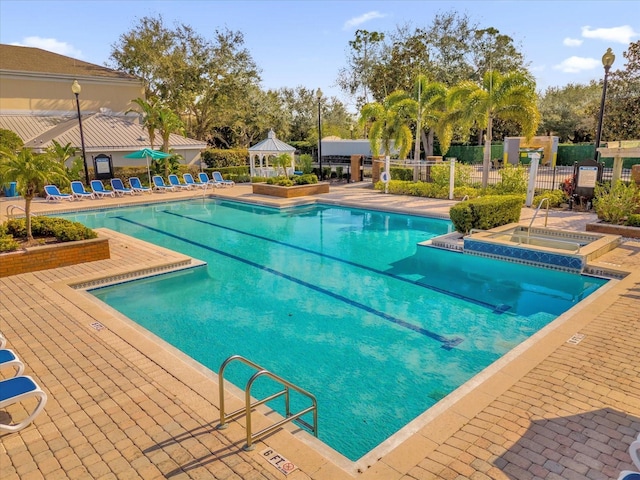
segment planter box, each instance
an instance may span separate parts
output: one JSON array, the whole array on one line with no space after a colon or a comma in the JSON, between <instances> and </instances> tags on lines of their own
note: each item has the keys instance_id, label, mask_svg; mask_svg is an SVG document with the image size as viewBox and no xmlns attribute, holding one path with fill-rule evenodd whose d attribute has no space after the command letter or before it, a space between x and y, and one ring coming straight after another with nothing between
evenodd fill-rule
<instances>
[{"instance_id":1,"label":"planter box","mask_svg":"<svg viewBox=\"0 0 640 480\"><path fill-rule=\"evenodd\" d=\"M20 250L0 255L0 277L4 277L24 273L50 269L110 258L108 238L97 238L86 240L60 243L48 245L30 247Z\"/></svg>"},{"instance_id":2,"label":"planter box","mask_svg":"<svg viewBox=\"0 0 640 480\"><path fill-rule=\"evenodd\" d=\"M628 238L640 238L640 227L635 227L619 225L614 225L606 223L600 222L595 223L590 223L586 225L586 230L593 232L617 235Z\"/></svg>"},{"instance_id":3,"label":"planter box","mask_svg":"<svg viewBox=\"0 0 640 480\"><path fill-rule=\"evenodd\" d=\"M325 182L320 183L304 185L297 185L289 187L275 185L271 185L264 183L256 183L252 185L253 191L254 194L258 194L274 196L284 198L289 198L326 193L329 193L329 183Z\"/></svg>"}]
</instances>

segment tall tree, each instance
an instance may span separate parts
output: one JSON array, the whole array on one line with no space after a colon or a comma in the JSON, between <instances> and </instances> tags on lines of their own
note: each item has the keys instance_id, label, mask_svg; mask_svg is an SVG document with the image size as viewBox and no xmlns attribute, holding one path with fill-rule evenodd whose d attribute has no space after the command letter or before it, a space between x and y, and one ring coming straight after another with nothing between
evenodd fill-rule
<instances>
[{"instance_id":1,"label":"tall tree","mask_svg":"<svg viewBox=\"0 0 640 480\"><path fill-rule=\"evenodd\" d=\"M236 140L228 126L243 119L251 119L242 110L250 107L246 100L260 81L259 71L250 54L243 45L244 39L242 33L228 30L215 30L211 40L198 35L191 27L181 24L172 29L165 26L161 17L144 17L128 32L120 36L119 41L112 46L111 59L113 67L141 77L145 83L146 98L150 101L159 101L171 108L185 120L188 135L214 143L218 141L224 145L232 145Z\"/></svg>"},{"instance_id":2,"label":"tall tree","mask_svg":"<svg viewBox=\"0 0 640 480\"><path fill-rule=\"evenodd\" d=\"M27 236L29 244L34 242L31 226L31 202L36 195L41 192L46 184L53 183L64 185L69 183L64 167L47 153L41 154L34 154L30 148L23 148L18 152L4 149L0 151L0 177L7 181L15 181L17 185L17 191L25 199L25 209Z\"/></svg>"},{"instance_id":3,"label":"tall tree","mask_svg":"<svg viewBox=\"0 0 640 480\"><path fill-rule=\"evenodd\" d=\"M469 129L475 126L486 131L484 145L483 170L482 184L485 188L487 184L491 157L491 147L493 120L497 118L516 121L521 125L525 136L530 137L534 135L539 122L540 116L537 106L537 96L535 90L535 83L531 77L520 72L511 72L503 75L496 71L489 71L484 75L482 85L471 81L465 81L451 88L447 102L447 111L446 122L452 125L456 125Z\"/></svg>"},{"instance_id":4,"label":"tall tree","mask_svg":"<svg viewBox=\"0 0 640 480\"><path fill-rule=\"evenodd\" d=\"M447 88L443 83L437 82L429 82L425 75L419 75L416 80L413 90L412 100L415 100L414 104L416 123L416 133L415 142L414 159L418 161L420 154L420 142L421 138L425 137L425 150L429 156L432 152L433 145L432 143L433 135L424 136L424 128L432 133L436 132L440 141L441 148L445 153L448 149L451 139L451 130L446 123L441 121L445 113L446 107Z\"/></svg>"},{"instance_id":5,"label":"tall tree","mask_svg":"<svg viewBox=\"0 0 640 480\"><path fill-rule=\"evenodd\" d=\"M541 121L537 132L544 135L553 135L558 136L561 143L571 142L576 143L593 141L595 130L595 119L591 112L598 108L603 87L592 81L589 85L569 84L562 87L549 87L541 95L538 102L538 107L541 114Z\"/></svg>"}]
</instances>

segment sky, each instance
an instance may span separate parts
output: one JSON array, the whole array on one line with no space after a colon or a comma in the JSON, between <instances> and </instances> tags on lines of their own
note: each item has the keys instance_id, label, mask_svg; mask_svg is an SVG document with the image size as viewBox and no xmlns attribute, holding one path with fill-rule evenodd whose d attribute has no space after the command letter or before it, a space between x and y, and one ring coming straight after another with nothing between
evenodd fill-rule
<instances>
[{"instance_id":1,"label":"sky","mask_svg":"<svg viewBox=\"0 0 640 480\"><path fill-rule=\"evenodd\" d=\"M481 28L493 27L514 39L536 79L539 90L574 83L586 84L591 80L601 80L604 74L601 58L609 47L616 56L612 71L624 67L623 53L633 41L640 39L640 0L634 0L514 0L492 1L488 0L450 1L424 0L398 1L335 0L331 1L297 0L280 1L252 0L149 1L139 0L104 1L96 0L0 0L0 43L36 47L101 65L107 65L113 47L121 35L134 29L140 18L162 16L166 26L187 25L204 38L211 39L217 28L243 32L246 47L261 70L262 86L266 88L296 87L321 88L325 95L337 97L352 109L352 102L336 85L337 74L346 64L349 41L353 39L357 29L391 33L398 26L428 27L436 15L453 11L466 15Z\"/></svg>"}]
</instances>

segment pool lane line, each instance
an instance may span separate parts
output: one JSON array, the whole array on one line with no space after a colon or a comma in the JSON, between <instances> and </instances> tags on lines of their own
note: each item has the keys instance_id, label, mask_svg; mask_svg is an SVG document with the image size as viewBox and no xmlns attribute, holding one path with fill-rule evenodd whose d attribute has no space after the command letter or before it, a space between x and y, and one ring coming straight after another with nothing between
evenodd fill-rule
<instances>
[{"instance_id":1,"label":"pool lane line","mask_svg":"<svg viewBox=\"0 0 640 480\"><path fill-rule=\"evenodd\" d=\"M299 246L266 237L237 229L212 222L199 219L165 210L158 213L163 213L229 231L279 245L294 249L358 268L372 272L379 275L383 275L403 282L429 289L433 291L472 303L488 309L497 314L501 314L510 309L500 305L495 305L448 291L429 284L423 283L419 280L415 281L361 264Z\"/></svg>"},{"instance_id":2,"label":"pool lane line","mask_svg":"<svg viewBox=\"0 0 640 480\"><path fill-rule=\"evenodd\" d=\"M412 324L363 304L350 299L320 287L271 268L201 243L190 240L168 232L122 217L118 216L113 218L138 226L212 252L240 262L250 266L264 271L298 284L302 286L328 296L377 316L398 325L416 332L433 339L441 343L443 349L450 350L462 342L464 340L459 337L448 338L426 329Z\"/></svg>"}]
</instances>

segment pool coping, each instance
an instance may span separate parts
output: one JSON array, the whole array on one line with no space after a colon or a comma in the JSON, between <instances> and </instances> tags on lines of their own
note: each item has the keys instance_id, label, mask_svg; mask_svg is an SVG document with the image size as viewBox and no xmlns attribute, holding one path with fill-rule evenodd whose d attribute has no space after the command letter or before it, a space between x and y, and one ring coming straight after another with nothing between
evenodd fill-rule
<instances>
[{"instance_id":1,"label":"pool coping","mask_svg":"<svg viewBox=\"0 0 640 480\"><path fill-rule=\"evenodd\" d=\"M478 373L434 405L357 460L352 461L299 427L290 424L283 426L283 430L294 436L300 441L322 455L347 474L354 477L370 470L384 457L390 454L406 441L417 435L424 435L424 431L433 427L442 432L441 420L455 413L463 418L472 416L486 406L483 402L477 402L477 397L490 400L496 393L496 385L503 391L514 384L530 370L521 370L520 374L514 374L514 365L529 364L531 368L563 342L558 336L562 333L565 343L585 324L576 317L617 285L618 279L608 279L608 283L567 311ZM190 257L190 261L184 261L146 270L137 270L120 275L87 280L67 285L75 289L84 291L86 300L105 310L150 341L160 345L167 351L218 385L217 373L193 359L178 349L90 294L87 290L181 271L206 265L206 262ZM132 240L139 244L146 245L148 249L178 253L106 228L97 229L123 241ZM312 201L303 201L294 205L275 207L283 210L304 206L320 204L342 206L375 211L379 209L335 202L329 203L316 199ZM255 409L265 418L273 418L276 422L284 417L264 404ZM226 381L225 390L239 402L243 401L245 391ZM390 213L413 214L394 208ZM447 427L452 428L455 424L447 421ZM540 349L542 340L548 342ZM273 205L257 204L268 208ZM218 408L218 400L212 402ZM468 401L473 394L474 400ZM267 444L269 440L261 440ZM258 423L264 424L264 419ZM432 438L431 432L427 436ZM241 202L249 204L254 202Z\"/></svg>"},{"instance_id":2,"label":"pool coping","mask_svg":"<svg viewBox=\"0 0 640 480\"><path fill-rule=\"evenodd\" d=\"M411 478L445 478L435 473L427 474L435 470L433 452L441 458L440 446L452 446L447 441L479 412L526 375L561 347L573 349L580 348L567 341L576 332L592 325L601 313L611 318L608 311L617 299L627 295L626 302L636 302L630 291L637 291L640 284L640 272L634 262L626 266L623 261L603 257L599 263L632 272L623 279L608 284L607 295L594 298L588 308L571 309L562 316L570 314L558 328L548 332L541 340L539 350L518 355L513 361L492 375L485 370L481 374L488 373L477 385L470 385L471 391L462 395L449 409L438 403L444 409L422 427L415 426L416 431L387 454L362 472L361 477L368 480L400 478L412 471ZM301 469L294 478L330 479L343 478L352 478L357 475L326 463L316 451L302 448L296 444L300 435L289 436L278 433L264 440L265 444L277 449L297 464ZM169 351L159 352L158 344L150 341L134 346L149 359L160 362L164 365L170 363L173 373L196 392L201 390L212 391L212 379L195 376L193 367L176 365L173 356ZM66 281L55 282L54 287L66 293L74 292ZM25 443L29 433L37 433L41 426L37 418L34 426L24 432ZM89 311L93 304L80 298L78 304L83 311ZM274 470L255 454L271 479ZM93 316L99 319L113 317L109 312L96 312ZM619 457L611 468L615 469L618 464L625 465L625 457ZM75 278L91 278L86 272L78 271ZM358 204L357 208L379 209L377 205L366 207ZM123 323L119 328L127 333L131 330ZM446 478L455 478L449 469ZM242 438L242 432L237 432L237 438ZM552 326L561 316L545 328ZM632 407L629 412L638 413ZM504 477L507 472L498 471ZM486 392L478 389L485 386ZM214 398L207 398L214 404ZM201 406L194 399L194 405ZM446 458L440 461L447 464ZM164 354L168 358L160 359ZM244 458L250 458L236 452ZM404 213L416 214L412 211Z\"/></svg>"}]
</instances>

